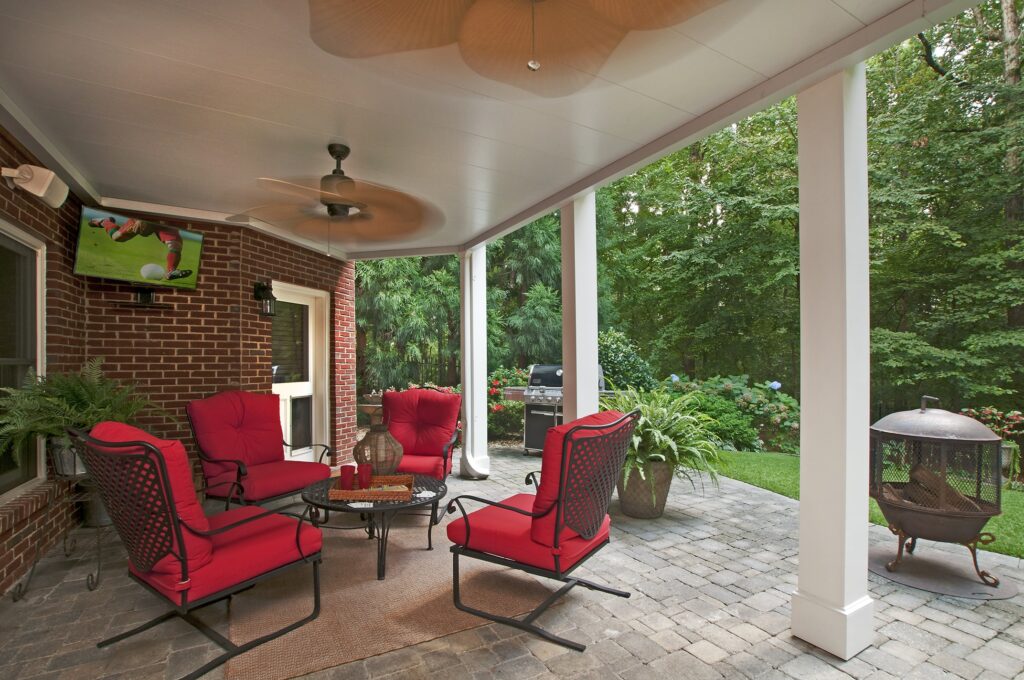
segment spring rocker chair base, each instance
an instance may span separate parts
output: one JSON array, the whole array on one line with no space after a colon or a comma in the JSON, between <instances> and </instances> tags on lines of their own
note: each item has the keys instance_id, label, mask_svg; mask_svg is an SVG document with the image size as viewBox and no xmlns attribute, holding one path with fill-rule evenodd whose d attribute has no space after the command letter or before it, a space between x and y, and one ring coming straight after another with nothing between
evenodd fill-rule
<instances>
[{"instance_id":1,"label":"spring rocker chair base","mask_svg":"<svg viewBox=\"0 0 1024 680\"><path fill-rule=\"evenodd\" d=\"M252 588L255 584L290 568L295 565L289 565L267 573L241 585L238 589L226 594L219 593L192 605L186 610L173 609L132 629L97 643L97 648L104 648L148 630L164 622L177 617L185 621L213 642L226 651L194 671L184 676L179 680L194 680L204 675L232 658L293 631L316 619L319 615L321 606L320 595L320 560L318 555L312 562L314 599L313 611L309 615L282 628L242 644L237 645L193 615L195 611L216 603L231 599L235 595ZM149 585L135 578L149 590Z\"/></svg>"},{"instance_id":2,"label":"spring rocker chair base","mask_svg":"<svg viewBox=\"0 0 1024 680\"><path fill-rule=\"evenodd\" d=\"M577 585L593 590L629 599L630 593L612 588L583 579L569 576L569 573L558 574L552 571L536 568L488 554L468 549L457 545L450 548L453 555L453 599L455 607L460 610L491 621L508 625L532 634L558 645L582 652L586 649L586 645L558 636L532 623ZM539 605L520 619L490 613L468 606L461 601L460 592L459 559L460 555L493 563L562 582L563 586L549 596ZM585 558L574 566L585 562ZM600 544L598 549L607 543Z\"/></svg>"}]
</instances>

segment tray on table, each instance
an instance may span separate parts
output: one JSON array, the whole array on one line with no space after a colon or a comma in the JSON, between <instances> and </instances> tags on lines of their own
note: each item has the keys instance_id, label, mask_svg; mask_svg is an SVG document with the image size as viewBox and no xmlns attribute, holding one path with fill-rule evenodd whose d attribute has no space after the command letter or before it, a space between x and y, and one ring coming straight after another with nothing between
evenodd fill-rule
<instances>
[{"instance_id":1,"label":"tray on table","mask_svg":"<svg viewBox=\"0 0 1024 680\"><path fill-rule=\"evenodd\" d=\"M397 475L375 475L371 477L369 489L356 489L348 490L340 488L336 485L331 487L328 492L329 499L333 501L398 501L409 502L412 497L414 481L414 476L410 474L401 474ZM403 486L404 490L394 490L375 488L383 486Z\"/></svg>"}]
</instances>

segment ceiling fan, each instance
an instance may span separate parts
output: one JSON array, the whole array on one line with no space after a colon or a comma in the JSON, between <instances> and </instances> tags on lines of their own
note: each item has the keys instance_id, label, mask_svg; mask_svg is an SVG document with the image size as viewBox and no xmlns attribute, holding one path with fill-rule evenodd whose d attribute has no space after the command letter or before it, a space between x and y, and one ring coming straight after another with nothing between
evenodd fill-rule
<instances>
[{"instance_id":1,"label":"ceiling fan","mask_svg":"<svg viewBox=\"0 0 1024 680\"><path fill-rule=\"evenodd\" d=\"M346 58L360 58L457 44L462 60L479 75L547 97L563 96L577 91L590 82L630 31L657 29L679 24L725 0L402 0L309 0L311 39L327 53Z\"/></svg>"},{"instance_id":2,"label":"ceiling fan","mask_svg":"<svg viewBox=\"0 0 1024 680\"><path fill-rule=\"evenodd\" d=\"M284 179L262 177L257 180L262 188L279 195L278 200L249 209L227 219L237 222L246 222L255 219L285 230L307 239L326 242L329 255L332 238L342 247L356 243L391 241L440 226L444 220L440 211L426 201L395 189L370 182L351 178L341 169L341 164L350 154L349 146L332 142L326 149L335 162L335 168L328 174L321 177L303 177Z\"/></svg>"}]
</instances>

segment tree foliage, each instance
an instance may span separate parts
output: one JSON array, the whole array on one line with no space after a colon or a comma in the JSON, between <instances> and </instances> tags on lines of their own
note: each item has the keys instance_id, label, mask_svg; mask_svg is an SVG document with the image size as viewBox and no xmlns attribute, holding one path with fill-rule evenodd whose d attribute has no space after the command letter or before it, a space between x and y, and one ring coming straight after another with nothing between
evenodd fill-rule
<instances>
[{"instance_id":1,"label":"tree foliage","mask_svg":"<svg viewBox=\"0 0 1024 680\"><path fill-rule=\"evenodd\" d=\"M1019 410L1024 388L1024 93L1020 80L1020 0L991 0L869 59L867 68L873 401L879 411L910 407L923 391L940 397L948 409L977 404ZM702 380L716 375L748 374L753 382L782 381L796 397L799 383L799 230L796 101L788 99L699 141L599 190L597 198L601 327L622 330L659 378L674 372ZM407 373L442 383L458 381L458 281L456 260L450 257L358 263L357 301L360 335L360 381L370 387L401 383ZM488 246L490 368L559 360L561 344L560 249L557 215L548 215Z\"/></svg>"}]
</instances>

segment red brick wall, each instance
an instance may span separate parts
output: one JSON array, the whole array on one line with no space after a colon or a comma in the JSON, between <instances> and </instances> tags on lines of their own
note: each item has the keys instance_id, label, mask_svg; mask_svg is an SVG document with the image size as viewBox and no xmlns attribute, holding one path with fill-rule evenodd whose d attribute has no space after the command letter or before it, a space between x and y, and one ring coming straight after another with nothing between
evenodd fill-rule
<instances>
[{"instance_id":1,"label":"red brick wall","mask_svg":"<svg viewBox=\"0 0 1024 680\"><path fill-rule=\"evenodd\" d=\"M0 184L0 217L47 242L47 367L49 372L78 369L88 358L102 356L107 374L134 384L157 403L163 413L146 417L141 424L158 436L182 439L192 446L184 411L186 402L226 389L271 390L270 351L270 320L259 316L251 287L256 280L276 280L330 292L331 298L331 381L332 447L346 457L356 437L354 266L240 226L167 222L203 233L204 241L197 290L158 289L156 301L167 307L149 308L131 306L132 288L128 285L74 276L72 270L81 204L73 197L57 212L34 199ZM49 482L40 490L0 506L0 593L6 592L27 569L36 550L48 550L70 524L69 512L54 512L53 501L67 491ZM5 166L38 162L6 132L0 128L0 161Z\"/></svg>"},{"instance_id":2,"label":"red brick wall","mask_svg":"<svg viewBox=\"0 0 1024 680\"><path fill-rule=\"evenodd\" d=\"M59 210L53 210L23 192L10 189L0 181L0 218L46 243L46 289L45 302L47 313L46 367L52 371L73 370L81 366L84 359L84 346L81 340L84 329L84 280L73 275L74 236L80 205L73 197ZM67 495L68 485L45 481L12 501L0 504L0 593L6 592L28 569L37 550L46 552L72 522L70 506L53 503ZM15 167L25 163L38 164L34 157L4 130L0 127L0 167Z\"/></svg>"}]
</instances>

